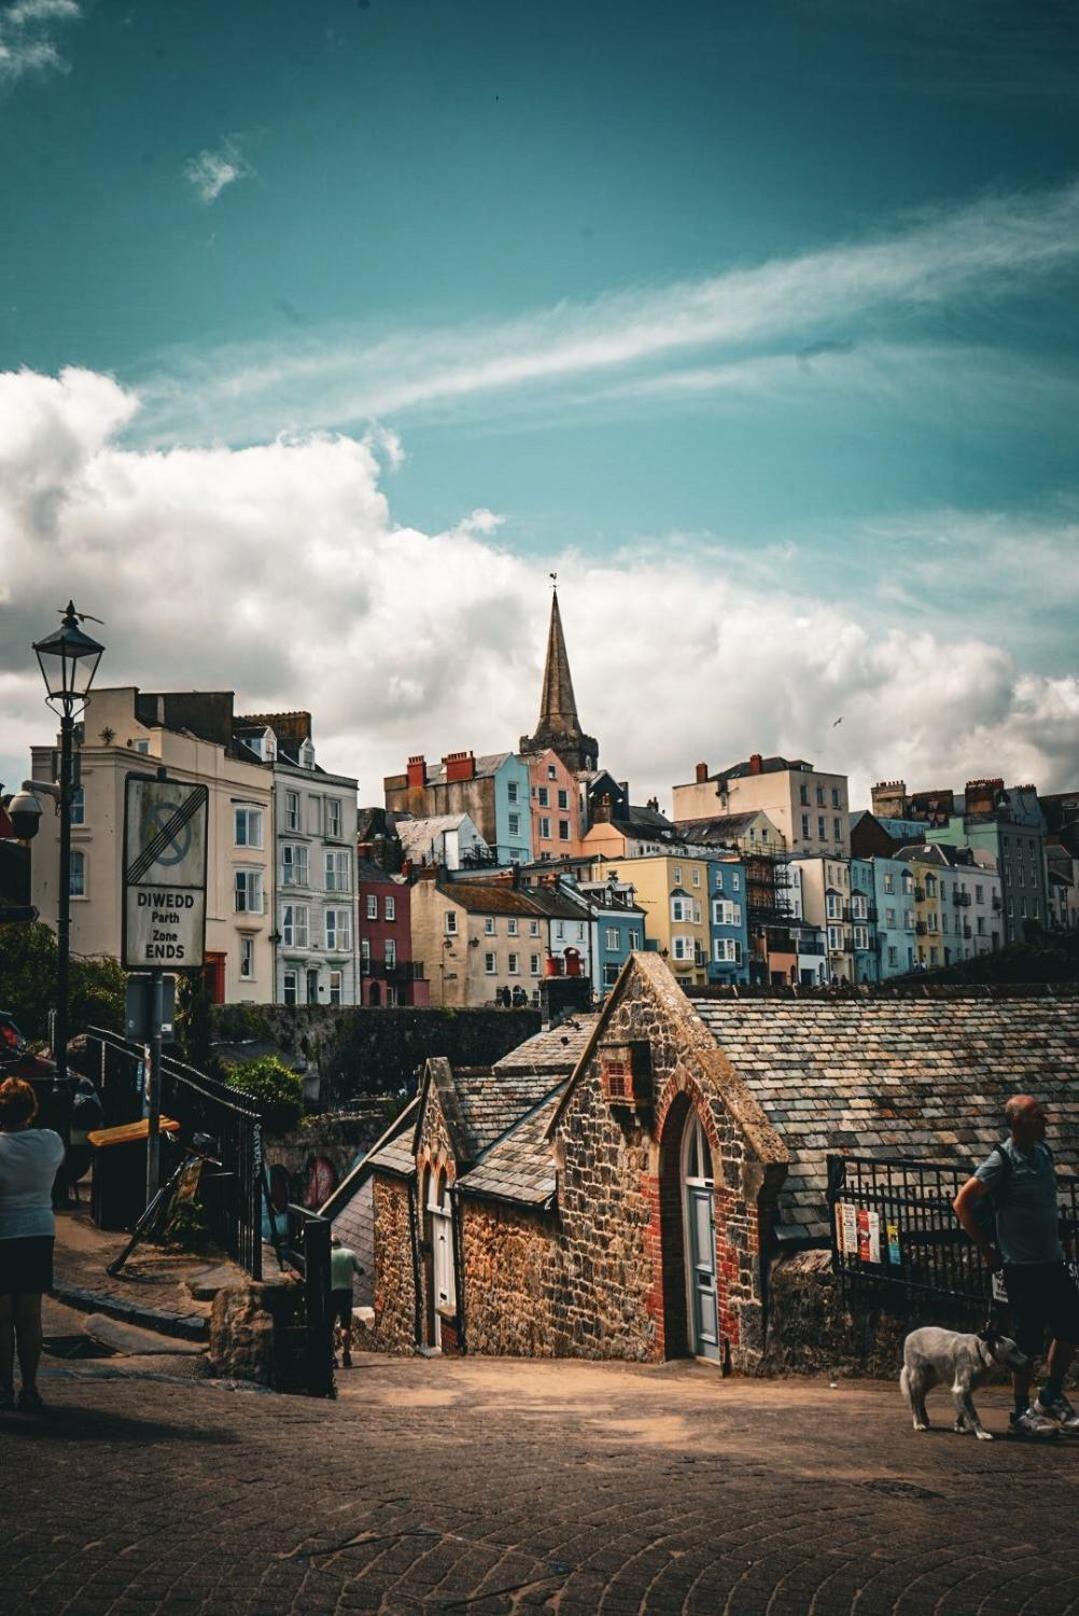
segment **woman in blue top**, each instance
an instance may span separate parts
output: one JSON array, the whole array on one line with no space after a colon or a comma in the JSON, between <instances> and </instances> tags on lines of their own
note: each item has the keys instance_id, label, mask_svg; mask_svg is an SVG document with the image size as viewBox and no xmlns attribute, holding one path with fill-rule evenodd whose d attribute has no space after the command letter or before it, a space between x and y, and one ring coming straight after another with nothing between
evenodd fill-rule
<instances>
[{"instance_id":1,"label":"woman in blue top","mask_svg":"<svg viewBox=\"0 0 1079 1616\"><path fill-rule=\"evenodd\" d=\"M52 1187L64 1154L64 1143L54 1131L30 1127L39 1106L31 1084L13 1077L0 1083L0 1410L14 1409L14 1364L16 1344L21 1373L20 1410L37 1410L43 1405L35 1383L42 1346L41 1304L43 1292L51 1288L55 1223L52 1208Z\"/></svg>"}]
</instances>

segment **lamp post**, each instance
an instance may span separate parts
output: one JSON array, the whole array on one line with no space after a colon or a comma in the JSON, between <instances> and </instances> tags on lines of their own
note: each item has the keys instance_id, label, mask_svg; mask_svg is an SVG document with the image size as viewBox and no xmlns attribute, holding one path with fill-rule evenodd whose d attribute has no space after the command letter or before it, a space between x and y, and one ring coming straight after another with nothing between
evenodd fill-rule
<instances>
[{"instance_id":1,"label":"lamp post","mask_svg":"<svg viewBox=\"0 0 1079 1616\"><path fill-rule=\"evenodd\" d=\"M58 802L60 823L59 882L57 913L57 999L53 1041L55 1066L54 1091L59 1101L66 1096L70 943L71 816L73 788L73 738L75 709L85 704L104 647L84 632L72 601L68 602L60 628L33 645L47 690L47 703L60 718L61 754Z\"/></svg>"}]
</instances>

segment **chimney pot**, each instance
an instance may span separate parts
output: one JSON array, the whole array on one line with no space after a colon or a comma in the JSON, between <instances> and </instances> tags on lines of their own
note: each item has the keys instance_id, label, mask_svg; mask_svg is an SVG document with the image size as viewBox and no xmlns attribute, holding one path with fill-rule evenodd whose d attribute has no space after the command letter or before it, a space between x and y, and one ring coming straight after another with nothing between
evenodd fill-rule
<instances>
[{"instance_id":1,"label":"chimney pot","mask_svg":"<svg viewBox=\"0 0 1079 1616\"><path fill-rule=\"evenodd\" d=\"M763 759L761 754L755 753L750 756L749 761L749 771L751 775L758 775L762 773Z\"/></svg>"},{"instance_id":2,"label":"chimney pot","mask_svg":"<svg viewBox=\"0 0 1079 1616\"><path fill-rule=\"evenodd\" d=\"M409 788L422 788L426 783L426 763L423 754L409 756L407 767L407 784Z\"/></svg>"},{"instance_id":3,"label":"chimney pot","mask_svg":"<svg viewBox=\"0 0 1079 1616\"><path fill-rule=\"evenodd\" d=\"M706 783L708 778L708 767L707 763L702 761L696 764L696 783Z\"/></svg>"}]
</instances>

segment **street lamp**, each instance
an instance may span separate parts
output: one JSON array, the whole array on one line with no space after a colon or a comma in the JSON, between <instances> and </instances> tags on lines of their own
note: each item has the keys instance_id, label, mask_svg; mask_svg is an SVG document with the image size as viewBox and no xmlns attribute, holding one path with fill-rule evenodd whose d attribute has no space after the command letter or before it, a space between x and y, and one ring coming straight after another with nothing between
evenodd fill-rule
<instances>
[{"instance_id":1,"label":"street lamp","mask_svg":"<svg viewBox=\"0 0 1079 1616\"><path fill-rule=\"evenodd\" d=\"M75 708L85 704L104 647L83 631L73 602L69 601L59 628L33 645L47 690L47 703L60 718L61 736L61 757L58 790L60 826L59 883L57 914L58 963L57 968L57 1000L53 1043L55 1064L54 1089L58 1099L66 1092L67 1068L70 937L71 812L73 789L73 737Z\"/></svg>"}]
</instances>

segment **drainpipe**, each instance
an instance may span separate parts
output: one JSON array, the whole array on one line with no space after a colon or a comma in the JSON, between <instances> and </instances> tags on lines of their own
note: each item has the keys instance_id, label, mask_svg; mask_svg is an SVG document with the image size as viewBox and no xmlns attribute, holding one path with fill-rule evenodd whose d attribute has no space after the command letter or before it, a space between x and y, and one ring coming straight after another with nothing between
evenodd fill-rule
<instances>
[{"instance_id":1,"label":"drainpipe","mask_svg":"<svg viewBox=\"0 0 1079 1616\"><path fill-rule=\"evenodd\" d=\"M410 1239L414 1292L414 1336L417 1347L424 1347L422 1323L422 1298L421 1294L419 1240L417 1225L417 1205L419 1178L418 1172L409 1185L408 1196L409 1206Z\"/></svg>"}]
</instances>

